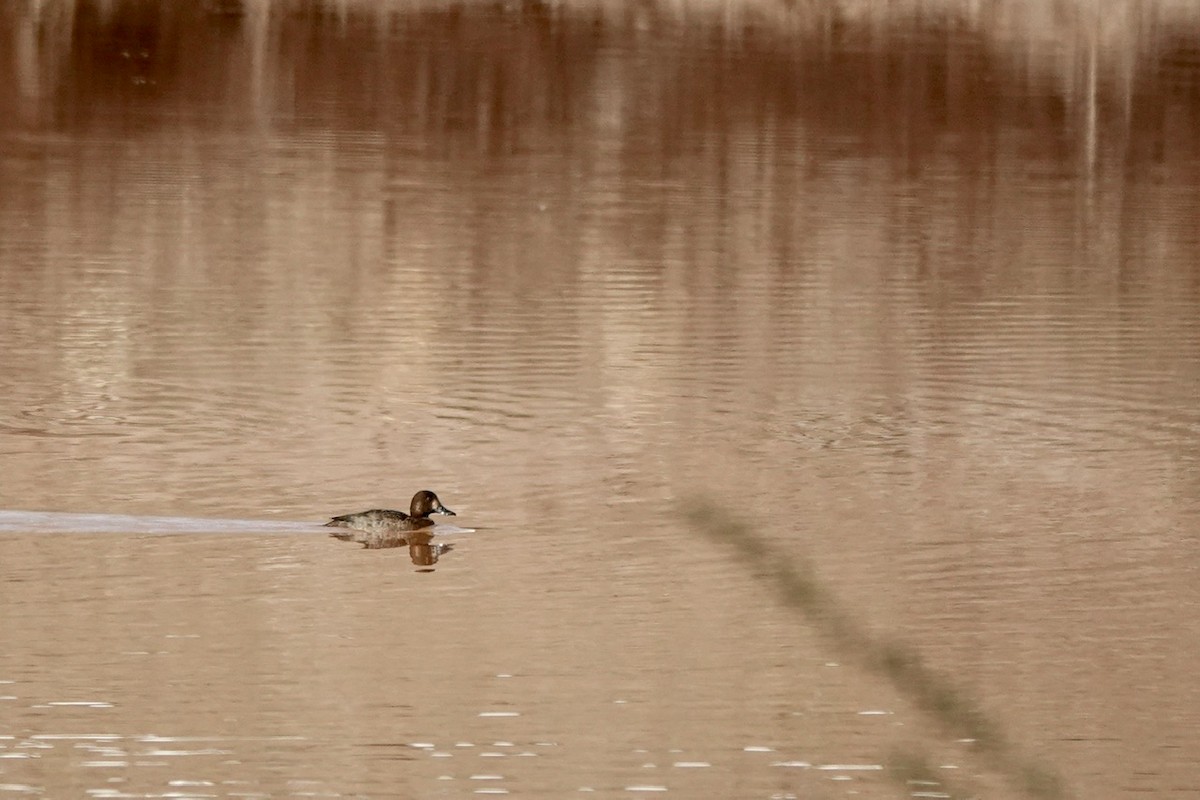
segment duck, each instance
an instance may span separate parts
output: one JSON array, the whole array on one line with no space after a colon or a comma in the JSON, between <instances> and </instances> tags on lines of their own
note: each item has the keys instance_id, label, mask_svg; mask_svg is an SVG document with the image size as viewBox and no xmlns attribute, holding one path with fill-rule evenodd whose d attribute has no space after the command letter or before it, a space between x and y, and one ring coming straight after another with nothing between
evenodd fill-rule
<instances>
[{"instance_id":1,"label":"duck","mask_svg":"<svg viewBox=\"0 0 1200 800\"><path fill-rule=\"evenodd\" d=\"M335 530L330 535L341 540L358 542L369 548L396 547L406 544L410 538L422 538L431 532L425 531L422 537L411 536L415 532L432 527L436 524L428 517L432 514L456 516L455 512L444 506L434 492L422 489L413 496L408 513L389 509L373 509L334 517L324 526L345 529L341 531Z\"/></svg>"}]
</instances>

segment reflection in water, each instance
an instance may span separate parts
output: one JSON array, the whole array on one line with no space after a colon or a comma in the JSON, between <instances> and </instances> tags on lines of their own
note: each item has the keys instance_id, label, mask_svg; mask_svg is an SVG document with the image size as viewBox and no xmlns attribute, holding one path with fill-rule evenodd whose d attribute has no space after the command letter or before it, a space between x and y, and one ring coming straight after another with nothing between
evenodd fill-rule
<instances>
[{"instance_id":1,"label":"reflection in water","mask_svg":"<svg viewBox=\"0 0 1200 800\"><path fill-rule=\"evenodd\" d=\"M341 540L361 543L364 549L388 549L402 547L408 547L410 557L414 565L427 567L436 564L441 555L453 549L453 545L448 543L434 543L434 534L428 531L392 532L371 536L349 531L331 533L330 536Z\"/></svg>"},{"instance_id":2,"label":"reflection in water","mask_svg":"<svg viewBox=\"0 0 1200 800\"><path fill-rule=\"evenodd\" d=\"M912 643L912 675L943 674L1080 796L1185 795L1196 783L1200 698L1191 687L1200 638L1179 609L1196 607L1200 386L1200 78L1196 8L1186 3L903 3L443 6L250 0L196 4L123 0L0 5L0 506L85 514L73 522L0 516L0 719L1 784L61 795L180 792L178 781L206 781L218 792L389 794L498 774L532 796L655 785L685 796L896 794L880 767L892 753L916 753L906 774L991 798L1020 793L997 760L959 740L897 676L847 664L813 621L801 626L676 515L677 498L701 495L734 514L781 560L809 559L872 639ZM461 541L431 580L415 579L387 554L364 554L282 521L259 536L195 536L212 520L321 520L329 509L395 505L394 486L436 485L489 534ZM234 754L173 756L141 748L149 730ZM110 758L36 737L104 735ZM183 536L109 536L147 519ZM428 567L444 549L404 537L414 563Z\"/></svg>"},{"instance_id":3,"label":"reflection in water","mask_svg":"<svg viewBox=\"0 0 1200 800\"><path fill-rule=\"evenodd\" d=\"M426 531L411 531L407 532L391 531L376 535L366 535L361 532L347 531L330 533L329 536L345 541L351 541L361 543L365 549L384 549L404 546L415 547L425 547L432 541L434 533ZM450 546L445 546L437 552L445 552Z\"/></svg>"},{"instance_id":4,"label":"reflection in water","mask_svg":"<svg viewBox=\"0 0 1200 800\"><path fill-rule=\"evenodd\" d=\"M55 512L40 512L0 510L0 533L15 533L31 535L46 534L101 534L112 533L151 534L190 534L205 533L238 534L324 533L311 522L303 522L123 515L117 514L78 514Z\"/></svg>"}]
</instances>

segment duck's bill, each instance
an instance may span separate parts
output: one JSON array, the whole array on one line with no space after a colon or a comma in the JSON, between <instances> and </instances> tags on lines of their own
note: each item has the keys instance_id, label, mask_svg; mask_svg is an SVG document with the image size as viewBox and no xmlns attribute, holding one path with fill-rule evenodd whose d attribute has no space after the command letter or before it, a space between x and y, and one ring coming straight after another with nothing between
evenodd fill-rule
<instances>
[{"instance_id":1,"label":"duck's bill","mask_svg":"<svg viewBox=\"0 0 1200 800\"><path fill-rule=\"evenodd\" d=\"M443 515L456 516L456 513L444 506L440 506L433 512Z\"/></svg>"}]
</instances>

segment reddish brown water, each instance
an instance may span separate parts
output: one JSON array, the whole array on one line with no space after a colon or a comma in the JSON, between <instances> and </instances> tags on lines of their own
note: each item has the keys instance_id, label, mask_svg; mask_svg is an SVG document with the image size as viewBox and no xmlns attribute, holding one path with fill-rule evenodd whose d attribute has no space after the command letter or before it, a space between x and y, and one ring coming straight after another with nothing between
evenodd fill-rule
<instances>
[{"instance_id":1,"label":"reddish brown water","mask_svg":"<svg viewBox=\"0 0 1200 800\"><path fill-rule=\"evenodd\" d=\"M473 7L401 13L369 4L112 2L4 5L0 33L0 797L456 797L503 790L518 796L832 797L1193 797L1200 793L1200 402L1200 18L1166 3L1044 19L1017 1L983 13L865 9L621 10ZM414 564L408 549L366 550L324 536L329 515L406 502L419 488L435 489L464 528L435 564ZM787 581L807 564L810 594ZM920 661L877 658L890 644Z\"/></svg>"}]
</instances>

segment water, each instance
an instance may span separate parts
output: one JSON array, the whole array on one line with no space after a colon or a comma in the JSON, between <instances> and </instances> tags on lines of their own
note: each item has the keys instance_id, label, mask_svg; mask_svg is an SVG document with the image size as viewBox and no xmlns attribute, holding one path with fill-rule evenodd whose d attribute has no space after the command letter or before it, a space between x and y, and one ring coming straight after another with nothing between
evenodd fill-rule
<instances>
[{"instance_id":1,"label":"water","mask_svg":"<svg viewBox=\"0 0 1200 800\"><path fill-rule=\"evenodd\" d=\"M388 5L244 2L182 8L153 2L11 6L0 19L0 581L0 795L126 797L458 796L505 791L519 796L904 797L1192 797L1197 791L1200 565L1200 157L1196 12L1164 2L1093 11L1086 2L1051 22L1017 1L991 10L770 7L392 7ZM406 503L421 488L434 489L466 528L435 561L333 541L319 524L333 514Z\"/></svg>"}]
</instances>

